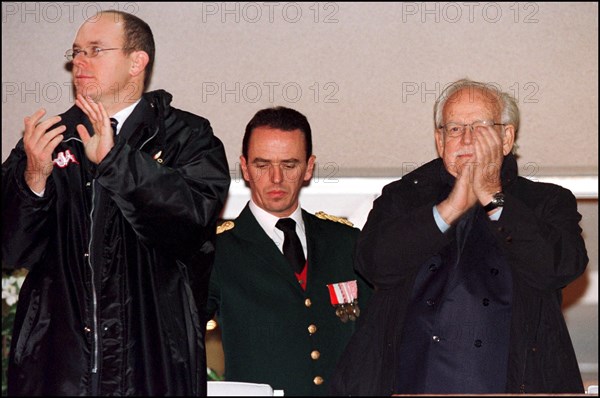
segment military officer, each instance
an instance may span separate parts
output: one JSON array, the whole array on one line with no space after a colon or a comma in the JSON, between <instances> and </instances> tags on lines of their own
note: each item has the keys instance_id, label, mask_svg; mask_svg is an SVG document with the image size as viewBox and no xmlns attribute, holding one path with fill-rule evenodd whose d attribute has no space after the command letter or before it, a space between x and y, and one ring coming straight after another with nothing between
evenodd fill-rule
<instances>
[{"instance_id":1,"label":"military officer","mask_svg":"<svg viewBox=\"0 0 600 398\"><path fill-rule=\"evenodd\" d=\"M299 202L300 189L312 178L315 161L312 151L311 128L305 116L293 109L277 107L260 110L247 125L240 159L243 176L251 191L250 201L235 220L226 222L217 238L215 263L211 277L207 310L210 318L216 313L221 329L225 363L225 380L262 383L284 391L284 395L327 395L329 380L338 359L354 331L356 321L372 290L353 270L352 253L359 230L345 220L321 214L315 216L302 209Z\"/></svg>"}]
</instances>

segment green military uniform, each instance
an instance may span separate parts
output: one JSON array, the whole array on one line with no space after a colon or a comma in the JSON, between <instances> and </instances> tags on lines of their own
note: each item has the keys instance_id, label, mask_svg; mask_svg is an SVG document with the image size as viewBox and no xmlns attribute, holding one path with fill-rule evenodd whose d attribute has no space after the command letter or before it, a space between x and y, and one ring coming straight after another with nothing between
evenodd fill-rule
<instances>
[{"instance_id":1,"label":"green military uniform","mask_svg":"<svg viewBox=\"0 0 600 398\"><path fill-rule=\"evenodd\" d=\"M342 322L331 303L327 285L357 279L360 309L364 309L371 292L370 288L353 270L352 253L359 230L335 221L324 220L302 210L308 249L308 270L306 292L302 289L287 260L259 224L247 205L234 222L234 227L217 236L216 256L211 277L208 304L209 317L215 313L222 329L222 338L225 357L225 380L270 384L275 389L284 390L284 395L327 395L329 381L337 361L355 329L355 321Z\"/></svg>"}]
</instances>

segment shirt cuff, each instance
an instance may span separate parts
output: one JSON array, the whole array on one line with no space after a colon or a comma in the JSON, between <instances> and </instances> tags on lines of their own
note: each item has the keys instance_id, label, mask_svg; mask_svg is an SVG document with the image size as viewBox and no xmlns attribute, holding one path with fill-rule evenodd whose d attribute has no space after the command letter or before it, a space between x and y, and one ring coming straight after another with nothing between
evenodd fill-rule
<instances>
[{"instance_id":1,"label":"shirt cuff","mask_svg":"<svg viewBox=\"0 0 600 398\"><path fill-rule=\"evenodd\" d=\"M45 192L45 189L44 189L40 192L34 191L34 190L30 188L30 189L33 193L39 197L43 197Z\"/></svg>"},{"instance_id":2,"label":"shirt cuff","mask_svg":"<svg viewBox=\"0 0 600 398\"><path fill-rule=\"evenodd\" d=\"M500 217L503 210L503 209L501 206L498 211L491 215L489 215L490 220L494 221L498 221Z\"/></svg>"},{"instance_id":3,"label":"shirt cuff","mask_svg":"<svg viewBox=\"0 0 600 398\"><path fill-rule=\"evenodd\" d=\"M445 233L450 227L450 225L445 222L437 209L437 206L433 205L433 213L434 219L439 229L442 233Z\"/></svg>"}]
</instances>

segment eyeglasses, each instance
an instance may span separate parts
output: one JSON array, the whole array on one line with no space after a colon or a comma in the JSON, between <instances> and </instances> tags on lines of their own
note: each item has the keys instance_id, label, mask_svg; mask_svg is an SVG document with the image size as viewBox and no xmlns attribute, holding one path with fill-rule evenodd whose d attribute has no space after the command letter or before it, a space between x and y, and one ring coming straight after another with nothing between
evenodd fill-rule
<instances>
[{"instance_id":1,"label":"eyeglasses","mask_svg":"<svg viewBox=\"0 0 600 398\"><path fill-rule=\"evenodd\" d=\"M99 55L102 51L118 50L122 50L122 48L107 48L105 49L95 46L88 50L82 49L70 49L66 51L64 56L69 62L74 60L79 54L83 54L86 58L93 58Z\"/></svg>"},{"instance_id":2,"label":"eyeglasses","mask_svg":"<svg viewBox=\"0 0 600 398\"><path fill-rule=\"evenodd\" d=\"M486 130L490 127L497 126L505 126L505 124L500 123L496 123L491 120L480 120L474 122L470 124L463 124L451 122L438 128L443 129L448 136L453 138L460 137L465 134L466 130L466 126L470 128L471 132L482 132Z\"/></svg>"}]
</instances>

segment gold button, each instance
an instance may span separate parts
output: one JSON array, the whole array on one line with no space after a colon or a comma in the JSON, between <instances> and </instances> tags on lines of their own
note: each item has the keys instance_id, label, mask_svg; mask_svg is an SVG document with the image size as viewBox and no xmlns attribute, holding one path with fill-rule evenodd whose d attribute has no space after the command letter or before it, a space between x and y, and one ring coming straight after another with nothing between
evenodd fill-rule
<instances>
[{"instance_id":1,"label":"gold button","mask_svg":"<svg viewBox=\"0 0 600 398\"><path fill-rule=\"evenodd\" d=\"M322 377L318 376L314 378L313 381L315 385L321 385L323 382L324 381Z\"/></svg>"},{"instance_id":2,"label":"gold button","mask_svg":"<svg viewBox=\"0 0 600 398\"><path fill-rule=\"evenodd\" d=\"M310 307L312 304L311 300L308 298L306 298L304 303L306 307Z\"/></svg>"},{"instance_id":3,"label":"gold button","mask_svg":"<svg viewBox=\"0 0 600 398\"><path fill-rule=\"evenodd\" d=\"M314 361L315 360L319 359L320 355L320 352L316 350L315 350L311 352L311 357Z\"/></svg>"},{"instance_id":4,"label":"gold button","mask_svg":"<svg viewBox=\"0 0 600 398\"><path fill-rule=\"evenodd\" d=\"M309 324L308 330L311 335L315 333L317 331L317 327L313 324L311 324L310 326Z\"/></svg>"}]
</instances>

